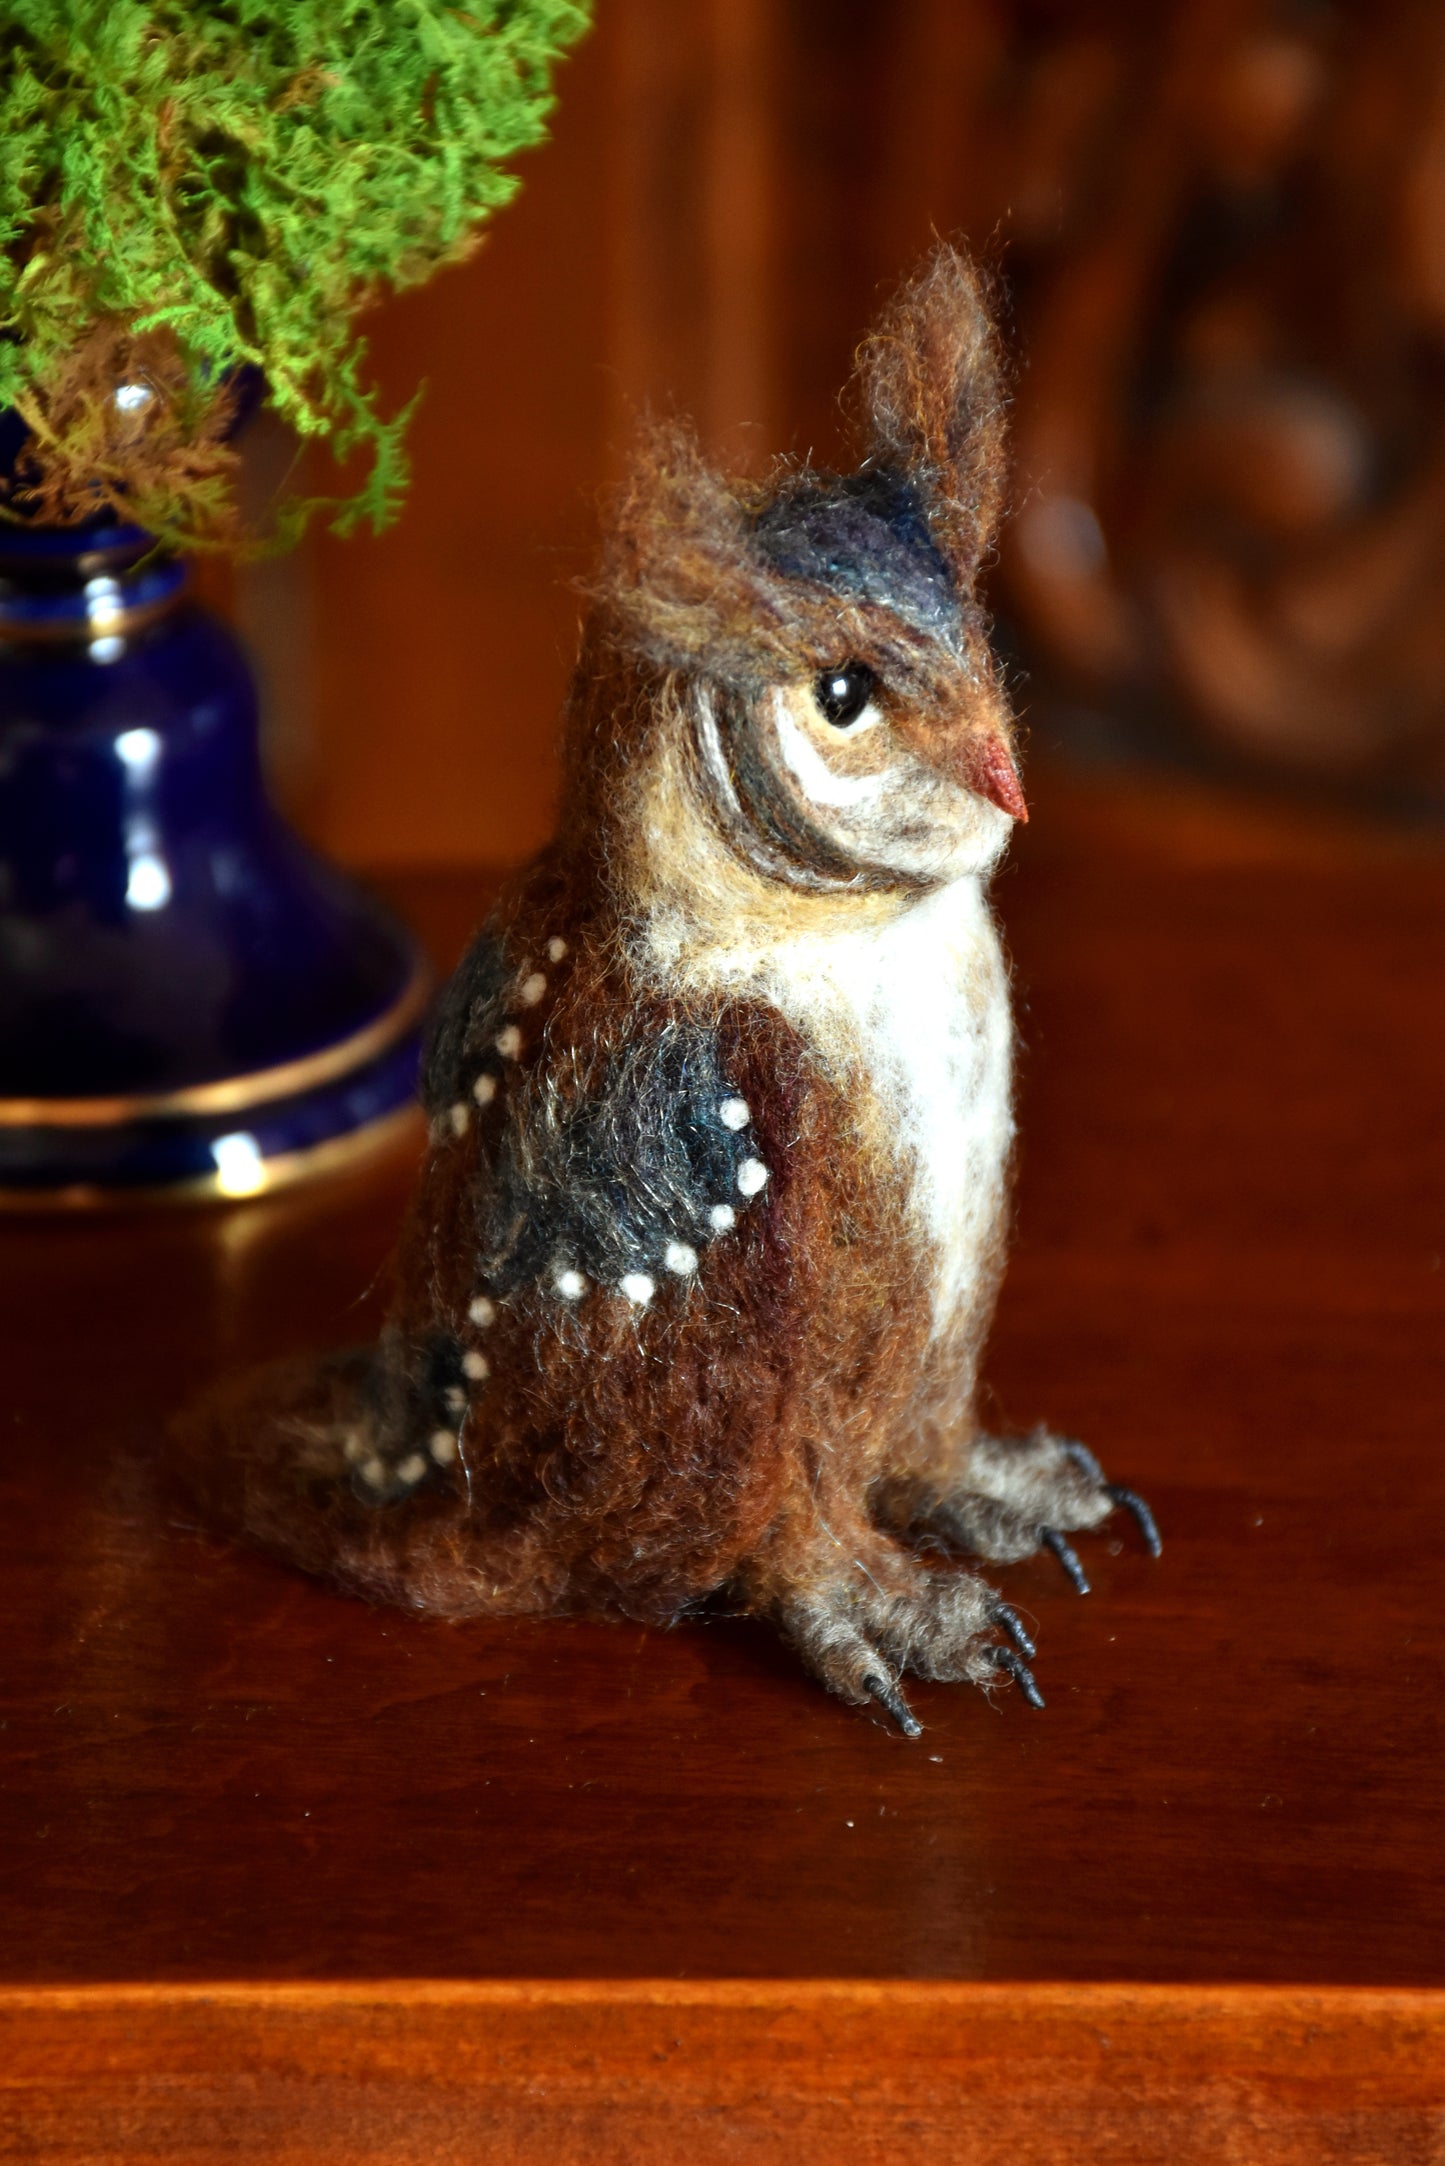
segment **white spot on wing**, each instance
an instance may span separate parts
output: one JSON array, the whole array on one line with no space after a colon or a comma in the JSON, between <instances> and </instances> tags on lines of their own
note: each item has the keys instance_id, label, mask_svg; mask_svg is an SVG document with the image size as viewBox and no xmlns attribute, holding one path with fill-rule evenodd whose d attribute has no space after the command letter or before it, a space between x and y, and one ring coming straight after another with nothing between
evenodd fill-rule
<instances>
[{"instance_id":1,"label":"white spot on wing","mask_svg":"<svg viewBox=\"0 0 1445 2166\"><path fill-rule=\"evenodd\" d=\"M467 1131L470 1123L470 1110L465 1103L457 1102L450 1109L448 1118L453 1135L460 1137Z\"/></svg>"},{"instance_id":2,"label":"white spot on wing","mask_svg":"<svg viewBox=\"0 0 1445 2166\"><path fill-rule=\"evenodd\" d=\"M485 1356L475 1350L468 1350L463 1357L462 1365L465 1376L474 1381L484 1381L490 1373L489 1364Z\"/></svg>"},{"instance_id":3,"label":"white spot on wing","mask_svg":"<svg viewBox=\"0 0 1445 2166\"><path fill-rule=\"evenodd\" d=\"M479 1295L473 1299L468 1308L469 1319L476 1325L482 1328L487 1328L496 1320L496 1307L493 1301L487 1297Z\"/></svg>"},{"instance_id":4,"label":"white spot on wing","mask_svg":"<svg viewBox=\"0 0 1445 2166\"><path fill-rule=\"evenodd\" d=\"M747 1158L739 1165L737 1173L737 1186L742 1195L751 1198L761 1191L769 1179L769 1169L757 1158Z\"/></svg>"},{"instance_id":5,"label":"white spot on wing","mask_svg":"<svg viewBox=\"0 0 1445 2166\"><path fill-rule=\"evenodd\" d=\"M626 1274L619 1282L619 1289L632 1304L641 1307L646 1306L651 1300L655 1292L655 1283L649 1275L640 1272Z\"/></svg>"},{"instance_id":6,"label":"white spot on wing","mask_svg":"<svg viewBox=\"0 0 1445 2166\"><path fill-rule=\"evenodd\" d=\"M709 1221L713 1229L718 1232L731 1230L736 1225L736 1212L732 1206L722 1203L713 1206L709 1213Z\"/></svg>"},{"instance_id":7,"label":"white spot on wing","mask_svg":"<svg viewBox=\"0 0 1445 2166\"><path fill-rule=\"evenodd\" d=\"M491 1102L495 1095L497 1087L495 1078L489 1074L483 1073L478 1076L472 1087L472 1095L479 1107L484 1107Z\"/></svg>"},{"instance_id":8,"label":"white spot on wing","mask_svg":"<svg viewBox=\"0 0 1445 2166\"><path fill-rule=\"evenodd\" d=\"M718 1109L719 1116L725 1127L734 1132L740 1131L749 1124L751 1117L750 1110L745 1099L732 1095L721 1102Z\"/></svg>"},{"instance_id":9,"label":"white spot on wing","mask_svg":"<svg viewBox=\"0 0 1445 2166\"><path fill-rule=\"evenodd\" d=\"M690 1275L698 1268L698 1257L695 1249L687 1244L675 1241L668 1244L664 1254L664 1262L667 1269L680 1276Z\"/></svg>"},{"instance_id":10,"label":"white spot on wing","mask_svg":"<svg viewBox=\"0 0 1445 2166\"><path fill-rule=\"evenodd\" d=\"M536 1006L547 990L546 976L538 971L526 976L519 989L519 998L524 1006Z\"/></svg>"},{"instance_id":11,"label":"white spot on wing","mask_svg":"<svg viewBox=\"0 0 1445 2166\"><path fill-rule=\"evenodd\" d=\"M495 1041L495 1048L504 1058L515 1059L520 1053L522 1041L520 1029L514 1024L509 1024L502 1029Z\"/></svg>"},{"instance_id":12,"label":"white spot on wing","mask_svg":"<svg viewBox=\"0 0 1445 2166\"><path fill-rule=\"evenodd\" d=\"M554 963L560 962L568 952L566 941L559 936L554 936L547 943L547 954L550 961Z\"/></svg>"},{"instance_id":13,"label":"white spot on wing","mask_svg":"<svg viewBox=\"0 0 1445 2166\"><path fill-rule=\"evenodd\" d=\"M444 1466L452 1463L457 1457L458 1445L456 1436L448 1430L437 1430L430 1436L428 1449L432 1460L438 1465Z\"/></svg>"},{"instance_id":14,"label":"white spot on wing","mask_svg":"<svg viewBox=\"0 0 1445 2166\"><path fill-rule=\"evenodd\" d=\"M567 1300L578 1300L586 1290L587 1282L583 1274L571 1268L564 1268L555 1273L554 1286L557 1293Z\"/></svg>"},{"instance_id":15,"label":"white spot on wing","mask_svg":"<svg viewBox=\"0 0 1445 2166\"><path fill-rule=\"evenodd\" d=\"M397 1469L398 1479L410 1485L414 1485L421 1480L427 1471L427 1461L421 1453L412 1453L400 1463Z\"/></svg>"}]
</instances>

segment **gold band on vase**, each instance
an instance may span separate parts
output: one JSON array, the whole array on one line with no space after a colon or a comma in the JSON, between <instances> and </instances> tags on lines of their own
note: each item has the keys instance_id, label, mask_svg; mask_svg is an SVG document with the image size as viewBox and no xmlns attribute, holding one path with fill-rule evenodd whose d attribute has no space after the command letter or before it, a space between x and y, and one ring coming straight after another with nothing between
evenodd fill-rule
<instances>
[{"instance_id":1,"label":"gold band on vase","mask_svg":"<svg viewBox=\"0 0 1445 2166\"><path fill-rule=\"evenodd\" d=\"M260 1160L252 1183L239 1193L219 1171L158 1185L114 1186L86 1183L20 1189L0 1187L0 1212L37 1214L122 1211L133 1206L153 1207L158 1204L254 1201L313 1178L349 1170L400 1147L404 1141L421 1141L425 1126L419 1105L406 1105L337 1137Z\"/></svg>"},{"instance_id":2,"label":"gold band on vase","mask_svg":"<svg viewBox=\"0 0 1445 2166\"><path fill-rule=\"evenodd\" d=\"M131 637L169 615L188 595L191 582L189 568L183 566L177 583L162 594L128 603L123 597L108 596L74 615L43 619L28 618L22 613L10 614L6 607L6 595L0 582L0 641L17 645L40 645L89 644L103 639Z\"/></svg>"},{"instance_id":3,"label":"gold band on vase","mask_svg":"<svg viewBox=\"0 0 1445 2166\"><path fill-rule=\"evenodd\" d=\"M0 1098L0 1127L108 1128L154 1119L239 1112L259 1104L297 1096L361 1067L388 1049L421 1018L431 987L431 972L419 964L398 999L374 1021L337 1043L276 1066L173 1091L90 1098Z\"/></svg>"}]
</instances>

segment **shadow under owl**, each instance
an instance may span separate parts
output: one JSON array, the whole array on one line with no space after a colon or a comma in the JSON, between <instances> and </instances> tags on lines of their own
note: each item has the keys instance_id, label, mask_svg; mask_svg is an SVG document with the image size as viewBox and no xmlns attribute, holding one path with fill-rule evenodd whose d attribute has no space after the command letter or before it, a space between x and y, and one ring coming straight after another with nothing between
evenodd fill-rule
<instances>
[{"instance_id":1,"label":"shadow under owl","mask_svg":"<svg viewBox=\"0 0 1445 2166\"><path fill-rule=\"evenodd\" d=\"M974 585L1000 509L1004 407L995 341L978 273L959 252L940 249L861 347L856 382L869 439L859 470L842 477L787 463L762 483L723 481L677 428L654 431L620 503L594 590L566 718L564 803L556 840L512 882L443 996L423 1072L431 1142L397 1258L395 1302L378 1345L246 1379L185 1424L188 1470L215 1515L285 1557L366 1596L447 1617L590 1613L669 1623L718 1599L775 1623L827 1688L918 1733L901 1677L1015 1683L1038 1706L1030 1638L1000 1594L945 1551L1008 1564L1050 1546L1081 1592L1087 1583L1068 1537L1126 1506L1157 1553L1152 1515L1079 1445L1041 1430L1019 1440L982 1434L975 1415L977 1368L1004 1258L1012 1129L1009 982L986 885L1024 808L1007 711Z\"/></svg>"}]
</instances>

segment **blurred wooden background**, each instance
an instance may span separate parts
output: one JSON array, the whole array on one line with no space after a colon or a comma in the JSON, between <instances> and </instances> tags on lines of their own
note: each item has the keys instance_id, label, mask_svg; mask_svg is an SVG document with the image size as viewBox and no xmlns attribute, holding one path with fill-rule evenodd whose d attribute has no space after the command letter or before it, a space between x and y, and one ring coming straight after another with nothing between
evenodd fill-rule
<instances>
[{"instance_id":1,"label":"blurred wooden background","mask_svg":"<svg viewBox=\"0 0 1445 2166\"><path fill-rule=\"evenodd\" d=\"M242 573L234 602L263 670L274 771L286 803L321 844L355 864L506 863L529 853L549 827L555 732L601 500L644 401L691 411L719 458L754 467L776 450L840 454L836 393L881 292L940 233L961 233L995 265L1016 360L1014 513L991 586L1036 736L1135 756L1166 753L1361 797L1445 804L1445 348L1445 13L1435 0L1294 0L598 0L596 30L562 71L552 144L522 161L523 191L470 262L374 317L373 368L394 404L427 383L413 432L414 487L401 524L381 540L315 540L297 557ZM260 469L284 454L260 432L251 454Z\"/></svg>"}]
</instances>

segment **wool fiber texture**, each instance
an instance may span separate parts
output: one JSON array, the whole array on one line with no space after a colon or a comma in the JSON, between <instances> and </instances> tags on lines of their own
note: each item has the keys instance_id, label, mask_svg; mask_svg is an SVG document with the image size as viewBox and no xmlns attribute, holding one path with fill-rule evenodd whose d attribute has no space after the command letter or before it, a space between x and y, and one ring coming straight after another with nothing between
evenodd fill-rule
<instances>
[{"instance_id":1,"label":"wool fiber texture","mask_svg":"<svg viewBox=\"0 0 1445 2166\"><path fill-rule=\"evenodd\" d=\"M1002 392L981 286L966 258L942 249L862 347L856 388L868 433L862 465L843 476L785 464L764 484L728 484L675 429L652 436L623 497L595 589L566 717L564 806L556 840L508 889L441 1001L424 1073L431 1146L395 1265L395 1298L380 1345L245 1381L189 1425L194 1476L229 1523L362 1594L456 1618L519 1613L622 1615L662 1625L719 1603L773 1619L825 1685L917 1732L900 1677L1016 1682L1037 1703L1023 1624L959 1553L1012 1561L1047 1543L1083 1578L1064 1531L1096 1526L1116 1499L1087 1452L1042 1430L1012 1441L982 1435L974 1408L978 1361L1003 1263L1012 1126L1007 972L985 889L1023 804L1011 728L973 586L999 507Z\"/></svg>"}]
</instances>

